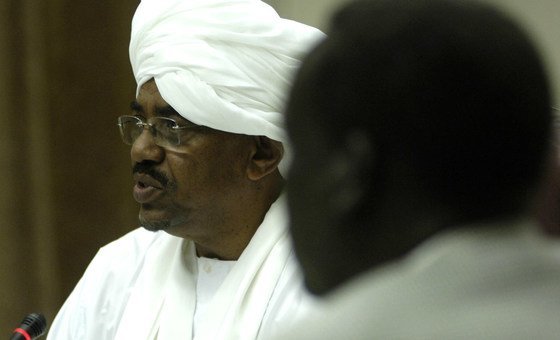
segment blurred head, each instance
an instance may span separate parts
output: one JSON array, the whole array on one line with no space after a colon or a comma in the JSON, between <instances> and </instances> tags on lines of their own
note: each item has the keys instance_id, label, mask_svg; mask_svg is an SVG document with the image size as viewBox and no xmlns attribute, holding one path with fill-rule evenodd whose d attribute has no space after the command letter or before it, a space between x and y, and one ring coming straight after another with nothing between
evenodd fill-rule
<instances>
[{"instance_id":1,"label":"blurred head","mask_svg":"<svg viewBox=\"0 0 560 340\"><path fill-rule=\"evenodd\" d=\"M358 1L344 8L335 15L327 40L320 44L306 59L291 93L287 117L289 134L294 148L294 159L289 178L289 200L292 211L292 230L298 256L303 265L309 287L318 294L328 291L346 279L374 265L399 256L433 233L457 224L514 217L524 213L536 190L549 148L551 115L548 84L539 56L527 35L505 15L487 6L472 2L387 0L383 1Z\"/></svg>"},{"instance_id":2,"label":"blurred head","mask_svg":"<svg viewBox=\"0 0 560 340\"><path fill-rule=\"evenodd\" d=\"M540 225L545 233L549 236L556 237L560 237L560 140L559 136L560 130L560 119L559 121L560 108L553 108L554 116L554 137L553 150L550 156L551 157L550 166L546 173L545 180L541 189L536 205L536 212Z\"/></svg>"}]
</instances>

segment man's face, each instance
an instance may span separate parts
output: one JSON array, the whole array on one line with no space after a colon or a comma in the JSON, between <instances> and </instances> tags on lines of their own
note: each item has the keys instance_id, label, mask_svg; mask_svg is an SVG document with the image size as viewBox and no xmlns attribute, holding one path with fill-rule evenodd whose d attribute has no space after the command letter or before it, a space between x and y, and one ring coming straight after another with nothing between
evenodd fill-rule
<instances>
[{"instance_id":1,"label":"man's face","mask_svg":"<svg viewBox=\"0 0 560 340\"><path fill-rule=\"evenodd\" d=\"M131 154L134 181L133 196L140 204L139 218L141 225L150 230L165 230L171 234L201 242L227 232L228 221L240 211L244 190L248 182L246 171L251 140L248 136L232 134L202 127L181 130L181 145L171 148L163 148L155 144L153 137L146 128L131 147ZM179 125L185 125L186 121L169 106L161 96L154 81L149 81L142 86L136 101L133 106L133 114L147 119L158 116L171 118L177 121Z\"/></svg>"}]
</instances>

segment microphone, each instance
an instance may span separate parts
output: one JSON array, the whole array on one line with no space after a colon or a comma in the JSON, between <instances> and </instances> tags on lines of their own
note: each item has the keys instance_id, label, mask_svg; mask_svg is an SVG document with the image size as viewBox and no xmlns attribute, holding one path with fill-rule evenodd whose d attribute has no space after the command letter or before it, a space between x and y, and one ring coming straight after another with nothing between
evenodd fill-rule
<instances>
[{"instance_id":1,"label":"microphone","mask_svg":"<svg viewBox=\"0 0 560 340\"><path fill-rule=\"evenodd\" d=\"M45 317L41 314L37 313L31 313L24 318L19 327L14 330L10 339L11 340L32 340L36 339L44 334L46 330L47 324Z\"/></svg>"}]
</instances>

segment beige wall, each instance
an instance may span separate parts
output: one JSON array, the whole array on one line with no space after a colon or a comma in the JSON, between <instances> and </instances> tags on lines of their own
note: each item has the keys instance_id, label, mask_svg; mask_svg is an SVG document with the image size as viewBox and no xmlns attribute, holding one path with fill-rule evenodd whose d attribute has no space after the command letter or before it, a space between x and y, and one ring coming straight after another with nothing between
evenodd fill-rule
<instances>
[{"instance_id":1,"label":"beige wall","mask_svg":"<svg viewBox=\"0 0 560 340\"><path fill-rule=\"evenodd\" d=\"M350 1L348 0L264 0L276 9L281 16L308 24L324 30L328 27L328 20L333 12L342 5Z\"/></svg>"},{"instance_id":2,"label":"beige wall","mask_svg":"<svg viewBox=\"0 0 560 340\"><path fill-rule=\"evenodd\" d=\"M549 72L553 88L554 102L556 106L560 106L560 5L560 1L556 0L485 0L497 5L519 21L532 36L540 48Z\"/></svg>"},{"instance_id":3,"label":"beige wall","mask_svg":"<svg viewBox=\"0 0 560 340\"><path fill-rule=\"evenodd\" d=\"M560 107L560 37L560 4L559 0L481 0L493 3L504 9L525 26L540 46L551 76L554 94L554 102ZM304 22L326 30L328 26L328 19L332 12L350 0L268 0L267 2L277 9L282 16Z\"/></svg>"}]
</instances>

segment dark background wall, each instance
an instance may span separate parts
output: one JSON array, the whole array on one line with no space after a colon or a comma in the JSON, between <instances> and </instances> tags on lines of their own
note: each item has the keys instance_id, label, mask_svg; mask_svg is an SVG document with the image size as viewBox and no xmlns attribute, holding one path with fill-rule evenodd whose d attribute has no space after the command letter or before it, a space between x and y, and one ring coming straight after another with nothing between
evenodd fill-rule
<instances>
[{"instance_id":1,"label":"dark background wall","mask_svg":"<svg viewBox=\"0 0 560 340\"><path fill-rule=\"evenodd\" d=\"M0 174L0 303L0 334L8 335L28 312L42 311L50 321L79 278L99 247L136 226L137 207L131 196L129 149L120 141L115 119L119 114L128 112L128 105L134 96L135 83L128 62L128 45L130 21L138 1L131 0L109 1L59 0L1 0L0 5Z\"/></svg>"}]
</instances>

